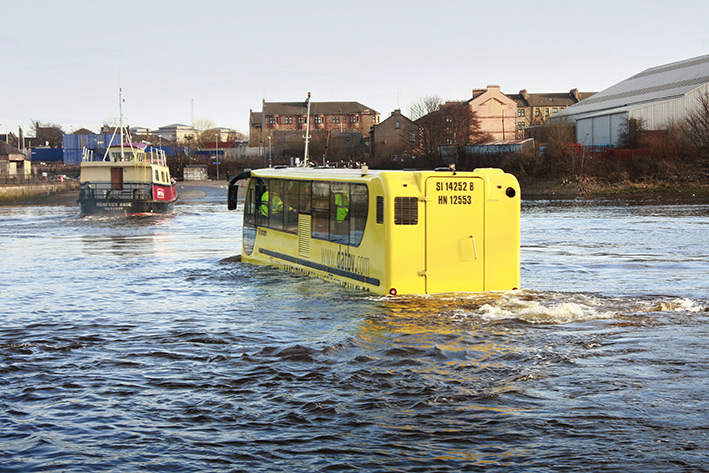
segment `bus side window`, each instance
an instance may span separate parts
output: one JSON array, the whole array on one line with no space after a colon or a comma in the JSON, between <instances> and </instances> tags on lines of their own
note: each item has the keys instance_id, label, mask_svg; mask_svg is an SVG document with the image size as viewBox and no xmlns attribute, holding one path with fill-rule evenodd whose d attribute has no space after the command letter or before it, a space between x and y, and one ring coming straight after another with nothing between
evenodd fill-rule
<instances>
[{"instance_id":1,"label":"bus side window","mask_svg":"<svg viewBox=\"0 0 709 473\"><path fill-rule=\"evenodd\" d=\"M376 201L376 223L381 224L384 222L384 201L383 196L377 196Z\"/></svg>"},{"instance_id":2,"label":"bus side window","mask_svg":"<svg viewBox=\"0 0 709 473\"><path fill-rule=\"evenodd\" d=\"M268 227L277 230L283 230L284 226L284 203L283 199L284 193L284 181L279 179L271 179L269 183L269 204Z\"/></svg>"},{"instance_id":3,"label":"bus side window","mask_svg":"<svg viewBox=\"0 0 709 473\"><path fill-rule=\"evenodd\" d=\"M264 180L256 177L257 180L254 193L254 206L255 222L256 226L268 227L269 203L269 194L268 190L269 180Z\"/></svg>"},{"instance_id":4,"label":"bus side window","mask_svg":"<svg viewBox=\"0 0 709 473\"><path fill-rule=\"evenodd\" d=\"M298 228L299 189L299 182L296 180L287 180L284 184L283 207L285 222L284 231L291 233L297 234Z\"/></svg>"},{"instance_id":5,"label":"bus side window","mask_svg":"<svg viewBox=\"0 0 709 473\"><path fill-rule=\"evenodd\" d=\"M314 181L312 184L312 205L311 209L312 219L312 238L325 239L329 239L329 213L330 199L330 183Z\"/></svg>"},{"instance_id":6,"label":"bus side window","mask_svg":"<svg viewBox=\"0 0 709 473\"><path fill-rule=\"evenodd\" d=\"M363 237L368 214L369 203L368 202L368 189L366 184L352 184L350 188L350 235L349 244L355 246L359 246Z\"/></svg>"},{"instance_id":7,"label":"bus side window","mask_svg":"<svg viewBox=\"0 0 709 473\"><path fill-rule=\"evenodd\" d=\"M350 229L350 194L349 183L335 182L331 182L330 209L330 232L329 239L334 242L349 245Z\"/></svg>"},{"instance_id":8,"label":"bus side window","mask_svg":"<svg viewBox=\"0 0 709 473\"><path fill-rule=\"evenodd\" d=\"M254 194L256 185L255 186L256 180L250 180L248 187L246 191L244 207L244 225L251 226L255 226L255 218L256 212L254 204L255 200Z\"/></svg>"},{"instance_id":9,"label":"bus side window","mask_svg":"<svg viewBox=\"0 0 709 473\"><path fill-rule=\"evenodd\" d=\"M299 213L304 214L311 214L311 207L312 181L299 181L300 192L299 193Z\"/></svg>"}]
</instances>

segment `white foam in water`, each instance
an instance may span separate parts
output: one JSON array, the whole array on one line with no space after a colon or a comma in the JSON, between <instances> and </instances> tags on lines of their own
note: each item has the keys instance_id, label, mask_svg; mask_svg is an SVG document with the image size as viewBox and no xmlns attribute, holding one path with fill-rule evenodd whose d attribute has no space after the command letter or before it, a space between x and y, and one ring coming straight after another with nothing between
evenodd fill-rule
<instances>
[{"instance_id":1,"label":"white foam in water","mask_svg":"<svg viewBox=\"0 0 709 473\"><path fill-rule=\"evenodd\" d=\"M699 312L704 309L694 301L686 298L677 298L679 299L667 300L662 300L655 302L649 311L676 312L682 311L685 312Z\"/></svg>"},{"instance_id":2,"label":"white foam in water","mask_svg":"<svg viewBox=\"0 0 709 473\"><path fill-rule=\"evenodd\" d=\"M600 310L593 306L594 300L587 297L584 302L570 301L562 301L555 298L553 294L538 293L531 301L529 297L523 297L508 295L493 302L484 304L476 311L475 315L491 321L495 320L514 319L536 324L562 324L589 320L610 318L617 314L607 311ZM564 298L569 299L568 294Z\"/></svg>"}]
</instances>

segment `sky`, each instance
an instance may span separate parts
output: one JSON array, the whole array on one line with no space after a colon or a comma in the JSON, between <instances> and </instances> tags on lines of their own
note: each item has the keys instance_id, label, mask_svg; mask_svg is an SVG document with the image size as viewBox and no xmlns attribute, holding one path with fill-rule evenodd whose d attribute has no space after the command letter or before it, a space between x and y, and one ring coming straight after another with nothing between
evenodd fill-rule
<instances>
[{"instance_id":1,"label":"sky","mask_svg":"<svg viewBox=\"0 0 709 473\"><path fill-rule=\"evenodd\" d=\"M119 115L118 90L122 88L124 121L131 126L154 128L175 123L206 122L248 133L249 110L260 111L263 99L270 102L304 101L310 91L313 101L357 101L379 112L383 120L399 107L406 115L415 99L436 94L444 100L467 100L474 89L499 84L505 93L531 92L601 91L647 68L709 54L709 4L706 0L578 1L539 0L498 2L451 0L306 1L124 0L120 2L25 0L0 3L0 133L31 130L32 121L59 125L68 133L84 127L96 132L105 123L116 125Z\"/></svg>"}]
</instances>

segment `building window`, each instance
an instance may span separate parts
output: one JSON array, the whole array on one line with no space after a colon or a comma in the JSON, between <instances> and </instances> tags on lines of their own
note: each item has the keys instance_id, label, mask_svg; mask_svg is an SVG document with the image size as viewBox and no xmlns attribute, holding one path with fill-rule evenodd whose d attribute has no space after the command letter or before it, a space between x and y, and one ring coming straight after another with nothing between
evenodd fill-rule
<instances>
[{"instance_id":1,"label":"building window","mask_svg":"<svg viewBox=\"0 0 709 473\"><path fill-rule=\"evenodd\" d=\"M299 116L298 118L298 122L299 124L303 124L304 122L304 118L303 116Z\"/></svg>"},{"instance_id":2,"label":"building window","mask_svg":"<svg viewBox=\"0 0 709 473\"><path fill-rule=\"evenodd\" d=\"M523 109L518 109L518 117L524 117L525 115L525 110Z\"/></svg>"},{"instance_id":3,"label":"building window","mask_svg":"<svg viewBox=\"0 0 709 473\"><path fill-rule=\"evenodd\" d=\"M292 117L285 117L285 121L284 119L285 124L292 124L293 122L293 121Z\"/></svg>"},{"instance_id":4,"label":"building window","mask_svg":"<svg viewBox=\"0 0 709 473\"><path fill-rule=\"evenodd\" d=\"M269 124L272 125L278 124L278 118L276 117L269 117Z\"/></svg>"},{"instance_id":5,"label":"building window","mask_svg":"<svg viewBox=\"0 0 709 473\"><path fill-rule=\"evenodd\" d=\"M539 108L536 108L535 111L535 116L537 116L537 117L541 115L541 112Z\"/></svg>"},{"instance_id":6,"label":"building window","mask_svg":"<svg viewBox=\"0 0 709 473\"><path fill-rule=\"evenodd\" d=\"M549 108L546 108L545 111L545 115L548 116L549 116Z\"/></svg>"},{"instance_id":7,"label":"building window","mask_svg":"<svg viewBox=\"0 0 709 473\"><path fill-rule=\"evenodd\" d=\"M395 123L395 127L396 129L400 129L400 121L396 121Z\"/></svg>"},{"instance_id":8,"label":"building window","mask_svg":"<svg viewBox=\"0 0 709 473\"><path fill-rule=\"evenodd\" d=\"M340 123L340 117L338 116L333 116L332 118L332 122L333 124L337 124Z\"/></svg>"},{"instance_id":9,"label":"building window","mask_svg":"<svg viewBox=\"0 0 709 473\"><path fill-rule=\"evenodd\" d=\"M322 124L323 122L323 117L321 116L318 116L314 117L314 122L317 124Z\"/></svg>"},{"instance_id":10,"label":"building window","mask_svg":"<svg viewBox=\"0 0 709 473\"><path fill-rule=\"evenodd\" d=\"M518 122L518 129L520 129L520 130L525 128L525 122Z\"/></svg>"},{"instance_id":11,"label":"building window","mask_svg":"<svg viewBox=\"0 0 709 473\"><path fill-rule=\"evenodd\" d=\"M355 115L354 115L352 116L351 117L351 123L355 123L359 122L359 116Z\"/></svg>"},{"instance_id":12,"label":"building window","mask_svg":"<svg viewBox=\"0 0 709 473\"><path fill-rule=\"evenodd\" d=\"M558 108L552 108L552 113L554 114L558 113Z\"/></svg>"},{"instance_id":13,"label":"building window","mask_svg":"<svg viewBox=\"0 0 709 473\"><path fill-rule=\"evenodd\" d=\"M410 132L410 140L413 144L416 140L416 133L414 132Z\"/></svg>"}]
</instances>

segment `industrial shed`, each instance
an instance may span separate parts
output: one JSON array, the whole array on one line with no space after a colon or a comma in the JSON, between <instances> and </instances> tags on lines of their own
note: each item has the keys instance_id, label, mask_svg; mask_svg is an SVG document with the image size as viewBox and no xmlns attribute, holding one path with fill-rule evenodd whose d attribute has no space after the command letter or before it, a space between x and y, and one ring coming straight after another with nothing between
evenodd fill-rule
<instances>
[{"instance_id":1,"label":"industrial shed","mask_svg":"<svg viewBox=\"0 0 709 473\"><path fill-rule=\"evenodd\" d=\"M685 118L688 112L698 106L700 96L705 93L709 93L709 54L648 69L604 90L593 96L560 112L553 120L571 120L576 126L576 142L586 146L617 144L620 125L629 119L642 119L648 130L659 130L666 129L669 123Z\"/></svg>"}]
</instances>

